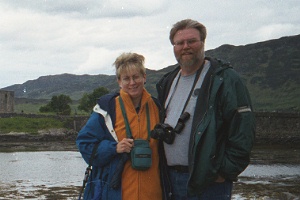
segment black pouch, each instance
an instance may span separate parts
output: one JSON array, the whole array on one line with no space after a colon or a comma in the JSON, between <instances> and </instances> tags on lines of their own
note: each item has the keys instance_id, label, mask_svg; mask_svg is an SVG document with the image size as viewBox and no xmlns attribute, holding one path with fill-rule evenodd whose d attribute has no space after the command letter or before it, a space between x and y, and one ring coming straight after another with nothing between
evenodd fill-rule
<instances>
[{"instance_id":1,"label":"black pouch","mask_svg":"<svg viewBox=\"0 0 300 200\"><path fill-rule=\"evenodd\" d=\"M152 164L152 151L150 147L149 142L148 140L139 139L135 139L134 142L134 147L131 151L131 157L132 167L137 170L146 170L150 168Z\"/></svg>"}]
</instances>

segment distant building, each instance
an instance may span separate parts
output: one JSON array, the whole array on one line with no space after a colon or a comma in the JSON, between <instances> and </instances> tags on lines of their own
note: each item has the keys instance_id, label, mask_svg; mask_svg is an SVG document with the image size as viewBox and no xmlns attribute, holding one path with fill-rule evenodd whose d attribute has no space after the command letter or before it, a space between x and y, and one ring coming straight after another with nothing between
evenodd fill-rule
<instances>
[{"instance_id":1,"label":"distant building","mask_svg":"<svg viewBox=\"0 0 300 200\"><path fill-rule=\"evenodd\" d=\"M0 113L13 113L14 111L14 93L15 92L11 91L0 90Z\"/></svg>"}]
</instances>

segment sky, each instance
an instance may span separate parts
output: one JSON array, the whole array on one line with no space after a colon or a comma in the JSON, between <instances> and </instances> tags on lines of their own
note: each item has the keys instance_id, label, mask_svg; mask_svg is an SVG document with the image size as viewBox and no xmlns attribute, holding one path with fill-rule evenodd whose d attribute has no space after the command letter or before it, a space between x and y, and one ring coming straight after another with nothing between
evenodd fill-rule
<instances>
[{"instance_id":1,"label":"sky","mask_svg":"<svg viewBox=\"0 0 300 200\"><path fill-rule=\"evenodd\" d=\"M205 50L214 49L224 44L229 44L237 46L250 44L278 38L300 34L300 0L294 0L149 0L0 0L0 88L23 83L29 80L35 80L42 76L62 74L67 73L80 75L85 74L93 75L102 74L114 75L115 71L112 64L119 55L124 52L133 52L145 55L145 68L158 70L176 63L169 39L169 32L173 24L183 19L190 18L200 22L206 26L208 35L205 44Z\"/></svg>"}]
</instances>

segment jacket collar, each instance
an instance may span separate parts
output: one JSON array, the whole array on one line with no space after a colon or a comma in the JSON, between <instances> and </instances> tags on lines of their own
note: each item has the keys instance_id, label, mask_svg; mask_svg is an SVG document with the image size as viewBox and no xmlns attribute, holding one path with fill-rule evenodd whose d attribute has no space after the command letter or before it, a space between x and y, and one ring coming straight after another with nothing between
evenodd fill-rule
<instances>
[{"instance_id":1,"label":"jacket collar","mask_svg":"<svg viewBox=\"0 0 300 200\"><path fill-rule=\"evenodd\" d=\"M120 95L126 106L128 106L129 110L133 112L136 112L135 108L131 99L131 98L128 93L124 92L121 88L120 93ZM148 102L151 97L151 95L147 92L145 88L144 87L141 100L140 104L140 108L144 107L147 102Z\"/></svg>"}]
</instances>

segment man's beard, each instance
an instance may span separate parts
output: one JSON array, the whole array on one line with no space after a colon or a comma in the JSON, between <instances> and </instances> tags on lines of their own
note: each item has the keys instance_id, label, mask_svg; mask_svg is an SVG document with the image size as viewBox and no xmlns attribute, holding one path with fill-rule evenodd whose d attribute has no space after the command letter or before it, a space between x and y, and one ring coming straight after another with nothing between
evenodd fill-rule
<instances>
[{"instance_id":1,"label":"man's beard","mask_svg":"<svg viewBox=\"0 0 300 200\"><path fill-rule=\"evenodd\" d=\"M193 55L192 58L188 59L183 59L180 57L177 58L177 60L181 67L185 67L186 68L191 67L195 65L196 65L199 60L199 58L197 56Z\"/></svg>"},{"instance_id":2,"label":"man's beard","mask_svg":"<svg viewBox=\"0 0 300 200\"><path fill-rule=\"evenodd\" d=\"M180 55L180 57L177 57L177 60L181 67L183 67L187 68L197 65L203 58L204 60L204 54L201 53L201 52L197 52L199 53L195 55L195 54L189 59L182 59Z\"/></svg>"},{"instance_id":3,"label":"man's beard","mask_svg":"<svg viewBox=\"0 0 300 200\"><path fill-rule=\"evenodd\" d=\"M190 67L196 64L197 61L195 57L193 57L193 59L186 60L180 59L178 59L178 63L183 67Z\"/></svg>"}]
</instances>

